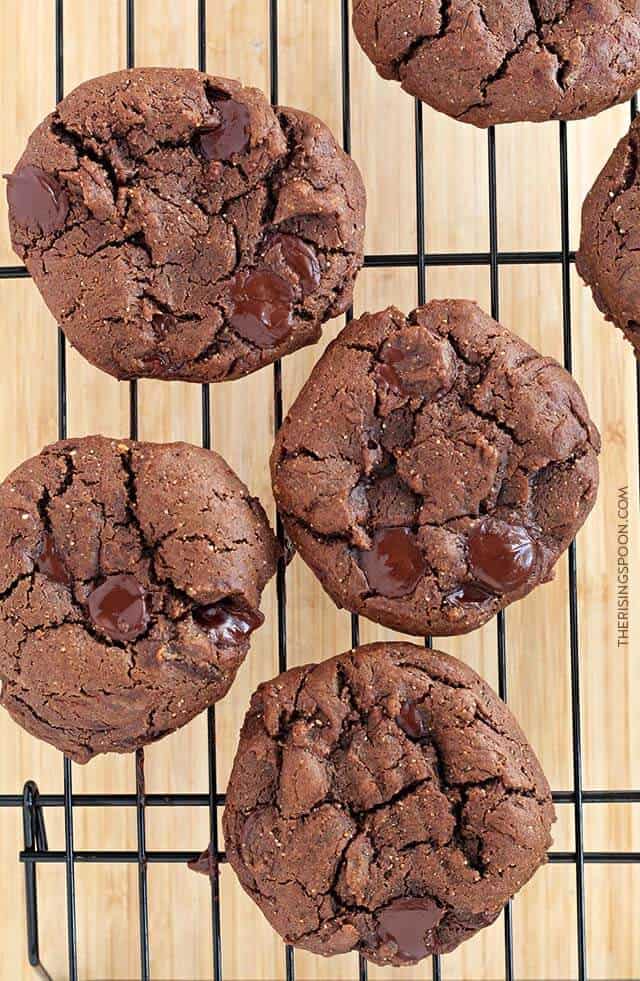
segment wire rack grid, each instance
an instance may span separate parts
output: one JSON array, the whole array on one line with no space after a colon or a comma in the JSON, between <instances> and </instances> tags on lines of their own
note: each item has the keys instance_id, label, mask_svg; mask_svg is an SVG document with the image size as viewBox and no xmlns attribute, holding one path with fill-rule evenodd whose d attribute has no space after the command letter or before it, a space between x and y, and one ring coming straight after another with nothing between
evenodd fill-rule
<instances>
[{"instance_id":1,"label":"wire rack grid","mask_svg":"<svg viewBox=\"0 0 640 981\"><path fill-rule=\"evenodd\" d=\"M147 850L146 843L146 808L193 807L208 808L211 844L219 863L226 861L218 841L218 809L224 806L225 796L218 789L215 737L216 723L214 706L208 708L208 791L200 794L146 794L143 750L137 751L135 792L130 794L73 794L73 764L63 759L63 794L41 794L33 780L26 783L21 794L0 795L0 808L22 808L25 845L18 858L24 864L28 959L40 978L51 980L40 954L37 885L37 864L60 863L65 865L68 968L69 981L78 981L78 959L75 876L75 863L126 863L138 866L138 889L140 978L147 981L151 978L147 870L150 863L184 863L197 857L197 852ZM500 266L554 264L561 266L564 362L570 372L573 364L570 275L575 256L570 247L567 123L558 123L561 209L560 250L500 252L498 238L498 191L495 129L487 131L489 252L432 253L425 249L425 223L423 109L416 99L414 111L417 240L415 254L378 254L365 256L365 268L415 268L419 303L427 298L427 270L437 266L489 266L492 317L500 318ZM551 851L549 862L575 865L577 911L575 939L579 981L588 979L585 898L585 864L640 863L640 853L629 851L585 851L583 806L590 804L640 804L640 790L584 790L582 776L580 663L576 547L573 543L568 554L573 778L573 789L553 791L554 803L572 805L575 836L575 852ZM87 851L74 847L74 807L132 807L136 809L137 851ZM351 151L350 17L349 0L341 0L340 23L342 78L342 137L344 150ZM224 979L219 884L216 875L211 880L212 973L215 981ZM281 558L277 571L278 661L281 672L287 669L286 562ZM55 101L64 97L64 0L52 0L55 7ZM58 438L67 437L67 397L66 344L63 332L58 330ZM270 99L278 104L278 0L269 0ZM48 846L44 817L45 808L63 808L65 851L52 851ZM499 695L507 700L507 632L503 613L497 618L497 638ZM504 910L504 981L514 981L514 946L510 903ZM200 70L206 71L207 0L189 0L197 6L198 62ZM201 445L211 448L213 432L209 385L202 385ZM126 0L126 67L135 66L135 0ZM282 373L279 361L273 368L274 420L277 431L283 419ZM129 394L130 436L138 437L138 397L136 381L132 381ZM295 950L285 946L283 972L288 981L296 981ZM29 276L24 266L0 267L0 279L14 279ZM440 981L442 974L441 958L432 958L432 979ZM352 645L359 644L359 620L351 616ZM640 446L640 365L637 370L638 440ZM367 962L359 957L358 981L367 981ZM284 529L278 517L276 534L284 545ZM630 103L631 119L637 114L637 96Z\"/></svg>"}]
</instances>

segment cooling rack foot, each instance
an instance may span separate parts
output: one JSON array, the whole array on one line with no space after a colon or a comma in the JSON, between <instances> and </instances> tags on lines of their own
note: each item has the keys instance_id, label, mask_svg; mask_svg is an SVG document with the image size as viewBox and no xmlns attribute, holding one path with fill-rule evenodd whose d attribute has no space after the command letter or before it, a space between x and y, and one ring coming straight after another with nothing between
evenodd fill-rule
<instances>
[{"instance_id":1,"label":"cooling rack foot","mask_svg":"<svg viewBox=\"0 0 640 981\"><path fill-rule=\"evenodd\" d=\"M48 845L43 810L39 800L39 791L35 782L29 780L23 787L23 809L24 855L48 850ZM40 961L37 892L37 867L35 862L25 861L25 887L28 952L29 963L34 969L34 973L44 981L53 980Z\"/></svg>"}]
</instances>

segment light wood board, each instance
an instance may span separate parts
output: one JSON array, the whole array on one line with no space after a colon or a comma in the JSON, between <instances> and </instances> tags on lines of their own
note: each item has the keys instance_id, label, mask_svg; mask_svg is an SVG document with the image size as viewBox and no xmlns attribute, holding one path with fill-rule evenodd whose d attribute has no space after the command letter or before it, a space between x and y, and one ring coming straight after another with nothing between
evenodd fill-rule
<instances>
[{"instance_id":1,"label":"light wood board","mask_svg":"<svg viewBox=\"0 0 640 981\"><path fill-rule=\"evenodd\" d=\"M577 541L583 774L586 789L629 789L640 785L640 614L633 608L631 646L618 649L615 628L617 489L629 487L632 556L640 550L635 362L630 348L602 318L572 271L573 366L603 437L602 485L597 507ZM563 560L555 581L507 612L509 701L536 748L555 789L573 789L568 568ZM352 150L369 190L367 253L416 253L416 213L414 102L394 85L380 80L351 37ZM56 328L30 280L1 280L0 476L57 437ZM487 135L424 109L426 248L436 253L489 250ZM504 127L497 132L499 246L502 251L561 250L559 127L550 125ZM29 134L55 101L54 0L2 0L0 7L0 170L11 170ZM279 0L279 100L317 113L342 137L340 0ZM77 866L79 972L82 979L139 977L136 866ZM212 978L209 884L180 866L152 866L149 870L150 944L153 979ZM531 979L577 978L576 881L573 865L552 865L542 870L512 906L516 978ZM590 977L627 979L640 977L640 865L586 865L586 921ZM214 388L212 398L213 443L273 512L267 464L273 433L273 371L267 368L251 378ZM269 14L267 0L208 0L207 67L213 73L228 74L269 90ZM125 65L126 43L125 0L64 0L64 85L67 92L82 80ZM560 265L504 265L500 272L501 320L544 352L562 359L562 285ZM224 976L233 980L282 978L284 973L283 946L225 868L221 878ZM287 570L289 663L296 664L329 656L350 646L350 618L336 610L298 558ZM197 66L197 0L136 0L135 57L138 65ZM0 809L0 978L31 978L26 956L20 811ZM69 434L128 434L128 388L101 374L68 349ZM277 671L276 599L273 584L263 600L267 620L233 689L217 712L219 789L224 790L239 728L252 689ZM629 120L628 106L568 127L571 246L578 244L580 202ZM148 791L207 792L207 724L204 717L146 752ZM196 385L139 384L141 438L201 440L200 389ZM3 714L0 718L0 794L19 793L25 780L35 778L43 792L61 793L63 773L61 755L25 735ZM67 978L63 865L39 867L42 958L54 979ZM585 805L586 851L640 850L640 805ZM150 808L147 827L148 848L199 850L208 837L207 809ZM136 849L135 809L76 810L76 847L83 849ZM504 977L503 921L442 961L443 978L490 979ZM408 310L416 304L418 279L414 268L363 271L356 292L355 313L393 303ZM490 307L488 266L428 268L427 295L471 297ZM73 772L74 792L132 792L136 784L132 759L103 758ZM438 646L461 657L497 686L497 628L494 622L470 637L442 641ZM286 359L283 370L285 407L291 402L324 346L342 325L332 323L320 344ZM326 961L298 952L295 965L299 979L357 978L355 955ZM573 809L560 805L555 850L574 850ZM408 972L370 968L371 979L431 978L430 962ZM61 809L46 810L51 848L64 848ZM0 264L16 265L7 236L4 199L0 207ZM363 620L363 641L393 636ZM631 592L638 596L637 558Z\"/></svg>"}]
</instances>

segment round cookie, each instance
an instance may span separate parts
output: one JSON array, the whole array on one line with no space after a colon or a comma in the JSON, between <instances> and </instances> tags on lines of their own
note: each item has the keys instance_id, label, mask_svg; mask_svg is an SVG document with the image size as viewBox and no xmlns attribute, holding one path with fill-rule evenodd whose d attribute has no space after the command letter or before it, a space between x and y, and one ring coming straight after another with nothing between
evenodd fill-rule
<instances>
[{"instance_id":1,"label":"round cookie","mask_svg":"<svg viewBox=\"0 0 640 981\"><path fill-rule=\"evenodd\" d=\"M576 258L577 271L591 288L595 302L606 318L620 328L633 346L637 357L640 357L640 262L638 258L638 244L640 240L640 176L638 172L638 154L640 150L640 119L632 123L629 133L622 139L597 179L583 205L580 249Z\"/></svg>"},{"instance_id":2,"label":"round cookie","mask_svg":"<svg viewBox=\"0 0 640 981\"><path fill-rule=\"evenodd\" d=\"M129 752L179 728L227 692L248 650L251 632L264 621L258 608L263 588L274 572L277 546L262 507L223 460L215 453L182 443L164 445L93 437L56 442L13 472L0 487L0 701L19 724L81 764L103 752Z\"/></svg>"},{"instance_id":3,"label":"round cookie","mask_svg":"<svg viewBox=\"0 0 640 981\"><path fill-rule=\"evenodd\" d=\"M292 669L257 689L244 724L227 793L224 826L226 854L242 885L285 941L326 956L356 950L377 964L408 965L432 954L446 953L495 919L506 902L545 861L554 814L549 786L534 754L512 714L475 672L450 656L407 644L393 643L364 646L323 663Z\"/></svg>"},{"instance_id":4,"label":"round cookie","mask_svg":"<svg viewBox=\"0 0 640 981\"><path fill-rule=\"evenodd\" d=\"M640 11L636 3L625 0L516 0L507 4L501 0L419 0L354 0L353 25L359 42L381 76L399 81L406 91L452 117L481 127L522 120L583 119L631 97L640 86Z\"/></svg>"},{"instance_id":5,"label":"round cookie","mask_svg":"<svg viewBox=\"0 0 640 981\"><path fill-rule=\"evenodd\" d=\"M292 407L278 435L271 460L274 492L289 537L337 604L394 629L418 635L464 633L480 626L510 603L552 578L553 566L585 520L597 494L599 438L576 383L554 359L544 358L469 301L435 300L406 317L393 307L351 323L327 349Z\"/></svg>"},{"instance_id":6,"label":"round cookie","mask_svg":"<svg viewBox=\"0 0 640 981\"><path fill-rule=\"evenodd\" d=\"M322 122L304 112L270 105L260 91L192 70L149 68L121 71L86 82L69 94L34 132L7 185L12 242L71 343L93 364L120 379L145 377L210 383L243 376L319 338L322 324L350 306L354 280L363 260L365 196L359 171Z\"/></svg>"}]
</instances>

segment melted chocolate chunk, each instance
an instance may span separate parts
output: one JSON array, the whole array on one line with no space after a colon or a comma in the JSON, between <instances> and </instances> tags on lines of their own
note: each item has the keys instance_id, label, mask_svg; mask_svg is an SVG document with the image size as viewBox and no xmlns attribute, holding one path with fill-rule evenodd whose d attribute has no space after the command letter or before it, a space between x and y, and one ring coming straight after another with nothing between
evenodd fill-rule
<instances>
[{"instance_id":1,"label":"melted chocolate chunk","mask_svg":"<svg viewBox=\"0 0 640 981\"><path fill-rule=\"evenodd\" d=\"M67 194L57 181L40 168L35 166L25 166L18 172L7 176L7 197L11 218L19 225L29 228L39 227L44 234L50 234L63 226L68 212L69 204Z\"/></svg>"},{"instance_id":2,"label":"melted chocolate chunk","mask_svg":"<svg viewBox=\"0 0 640 981\"><path fill-rule=\"evenodd\" d=\"M111 638L122 641L132 641L146 629L149 619L146 604L145 592L134 576L127 574L111 575L89 595L88 602L89 613L95 625Z\"/></svg>"},{"instance_id":3,"label":"melted chocolate chunk","mask_svg":"<svg viewBox=\"0 0 640 981\"><path fill-rule=\"evenodd\" d=\"M490 591L479 584L474 582L466 582L445 597L447 602L454 605L475 604L483 603L495 598L495 594Z\"/></svg>"},{"instance_id":4,"label":"melted chocolate chunk","mask_svg":"<svg viewBox=\"0 0 640 981\"><path fill-rule=\"evenodd\" d=\"M412 961L420 960L432 952L435 940L433 933L443 918L444 913L437 903L428 898L421 899L402 899L394 901L378 915L377 933L383 943L393 943L402 957Z\"/></svg>"},{"instance_id":5,"label":"melted chocolate chunk","mask_svg":"<svg viewBox=\"0 0 640 981\"><path fill-rule=\"evenodd\" d=\"M417 740L424 739L428 733L428 724L425 712L414 702L410 701L406 701L402 706L399 714L396 719L397 725L411 738Z\"/></svg>"},{"instance_id":6,"label":"melted chocolate chunk","mask_svg":"<svg viewBox=\"0 0 640 981\"><path fill-rule=\"evenodd\" d=\"M525 585L536 564L537 547L525 528L494 519L486 519L475 527L468 538L468 546L470 565L475 577L479 582L498 594L506 593Z\"/></svg>"},{"instance_id":7,"label":"melted chocolate chunk","mask_svg":"<svg viewBox=\"0 0 640 981\"><path fill-rule=\"evenodd\" d=\"M389 598L397 598L408 595L413 592L426 570L426 564L422 553L418 546L415 534L407 528L390 528L378 530L373 537L373 548L369 550L359 550L358 561L372 590L382 596Z\"/></svg>"},{"instance_id":8,"label":"melted chocolate chunk","mask_svg":"<svg viewBox=\"0 0 640 981\"><path fill-rule=\"evenodd\" d=\"M278 275L267 269L259 269L254 272L237 278L230 289L233 307L230 323L237 333L258 347L263 348L273 347L285 339L291 331L292 324L291 319L294 295L291 287Z\"/></svg>"},{"instance_id":9,"label":"melted chocolate chunk","mask_svg":"<svg viewBox=\"0 0 640 981\"><path fill-rule=\"evenodd\" d=\"M251 131L250 118L250 113L245 105L231 98L227 94L217 90L214 98L210 98L210 102L220 116L220 121L217 125L203 127L198 132L198 144L202 153L208 160L219 161L229 160L233 155L246 152L249 148Z\"/></svg>"},{"instance_id":10,"label":"melted chocolate chunk","mask_svg":"<svg viewBox=\"0 0 640 981\"><path fill-rule=\"evenodd\" d=\"M219 646L228 646L236 644L263 624L265 618L260 611L250 609L228 601L223 601L219 603L207 605L196 608L193 613L193 619L198 625L208 632L213 643Z\"/></svg>"},{"instance_id":11,"label":"melted chocolate chunk","mask_svg":"<svg viewBox=\"0 0 640 981\"><path fill-rule=\"evenodd\" d=\"M266 255L275 250L279 251L283 261L294 273L298 279L303 296L309 295L318 287L321 277L320 267L316 253L313 248L297 237L290 235L279 233L270 239Z\"/></svg>"},{"instance_id":12,"label":"melted chocolate chunk","mask_svg":"<svg viewBox=\"0 0 640 981\"><path fill-rule=\"evenodd\" d=\"M51 581L68 586L71 584L71 576L60 553L57 548L53 536L49 533L45 533L41 550L38 555L35 563L38 571L47 577Z\"/></svg>"},{"instance_id":13,"label":"melted chocolate chunk","mask_svg":"<svg viewBox=\"0 0 640 981\"><path fill-rule=\"evenodd\" d=\"M442 396L450 390L455 381L456 370L453 352L445 339L437 339L421 331L414 326L387 341L380 354L381 362L377 368L377 375L383 379L392 391L400 395L434 399Z\"/></svg>"},{"instance_id":14,"label":"melted chocolate chunk","mask_svg":"<svg viewBox=\"0 0 640 981\"><path fill-rule=\"evenodd\" d=\"M378 374L387 384L392 390L401 395L407 395L411 393L401 378L396 367L407 363L407 352L403 351L391 344L384 349L382 356L383 363L378 366Z\"/></svg>"},{"instance_id":15,"label":"melted chocolate chunk","mask_svg":"<svg viewBox=\"0 0 640 981\"><path fill-rule=\"evenodd\" d=\"M391 389L398 394L409 394L404 388L399 376L397 372L393 366L388 364L383 364L378 367L377 372L380 378L382 378Z\"/></svg>"},{"instance_id":16,"label":"melted chocolate chunk","mask_svg":"<svg viewBox=\"0 0 640 981\"><path fill-rule=\"evenodd\" d=\"M143 357L145 368L154 371L159 370L167 374L171 374L179 369L180 365L176 365L168 353L159 346L176 327L177 322L174 316L168 313L157 312L152 316L151 323L152 329L155 336L156 346L150 354Z\"/></svg>"}]
</instances>

